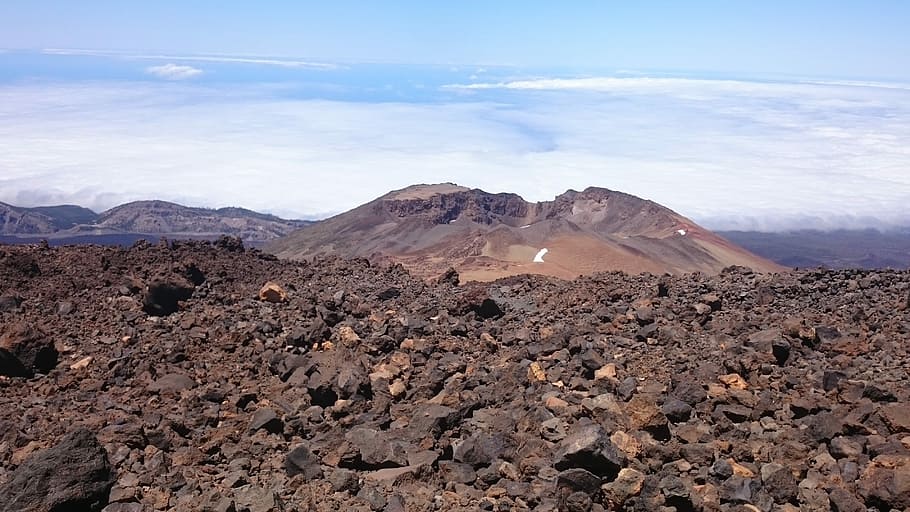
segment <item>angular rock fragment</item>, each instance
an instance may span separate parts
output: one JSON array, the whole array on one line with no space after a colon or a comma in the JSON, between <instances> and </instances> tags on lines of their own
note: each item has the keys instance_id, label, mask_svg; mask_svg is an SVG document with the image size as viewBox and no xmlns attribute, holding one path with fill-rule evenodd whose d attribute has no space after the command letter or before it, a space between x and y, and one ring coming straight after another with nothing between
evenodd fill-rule
<instances>
[{"instance_id":1,"label":"angular rock fragment","mask_svg":"<svg viewBox=\"0 0 910 512\"><path fill-rule=\"evenodd\" d=\"M284 466L288 476L302 475L307 480L311 480L323 477L323 472L318 460L309 449L306 445L299 445L288 453L285 458Z\"/></svg>"},{"instance_id":2,"label":"angular rock fragment","mask_svg":"<svg viewBox=\"0 0 910 512\"><path fill-rule=\"evenodd\" d=\"M185 390L191 389L196 386L196 382L188 376L181 374L174 373L164 375L148 385L147 389L151 392L160 394L175 395Z\"/></svg>"},{"instance_id":3,"label":"angular rock fragment","mask_svg":"<svg viewBox=\"0 0 910 512\"><path fill-rule=\"evenodd\" d=\"M859 492L863 497L867 506L871 506L886 510L891 509L901 510L910 507L910 455L878 455L863 472L857 486Z\"/></svg>"},{"instance_id":4,"label":"angular rock fragment","mask_svg":"<svg viewBox=\"0 0 910 512\"><path fill-rule=\"evenodd\" d=\"M100 511L108 502L108 495L117 478L108 460L107 453L91 432L85 429L78 429L66 435L56 446L32 455L13 472L8 481L0 486L0 512L25 512Z\"/></svg>"},{"instance_id":5,"label":"angular rock fragment","mask_svg":"<svg viewBox=\"0 0 910 512\"><path fill-rule=\"evenodd\" d=\"M573 491L578 491L590 494L597 492L600 488L602 480L600 477L582 468L570 468L559 473L557 480L557 487L567 487Z\"/></svg>"},{"instance_id":6,"label":"angular rock fragment","mask_svg":"<svg viewBox=\"0 0 910 512\"><path fill-rule=\"evenodd\" d=\"M58 352L52 340L43 331L23 323L18 323L7 329L0 336L0 375L15 377L30 377L36 372L46 373L56 367L58 360Z\"/></svg>"},{"instance_id":7,"label":"angular rock fragment","mask_svg":"<svg viewBox=\"0 0 910 512\"><path fill-rule=\"evenodd\" d=\"M600 426L591 424L578 427L571 432L558 446L554 456L554 467L559 470L565 470L571 468L580 468L585 469L609 481L613 481L625 463L625 459Z\"/></svg>"},{"instance_id":8,"label":"angular rock fragment","mask_svg":"<svg viewBox=\"0 0 910 512\"><path fill-rule=\"evenodd\" d=\"M0 313L11 312L16 311L19 307L22 302L23 302L22 298L17 295L5 294L0 296Z\"/></svg>"},{"instance_id":9,"label":"angular rock fragment","mask_svg":"<svg viewBox=\"0 0 910 512\"><path fill-rule=\"evenodd\" d=\"M469 464L476 468L490 465L495 459L511 459L514 451L515 445L511 437L503 433L488 434L478 433L458 442L454 442L453 458L457 461Z\"/></svg>"},{"instance_id":10,"label":"angular rock fragment","mask_svg":"<svg viewBox=\"0 0 910 512\"><path fill-rule=\"evenodd\" d=\"M173 276L159 277L151 280L147 286L143 299L143 310L148 314L154 316L166 316L175 313L179 310L179 303L192 297L195 287L183 277L172 275Z\"/></svg>"},{"instance_id":11,"label":"angular rock fragment","mask_svg":"<svg viewBox=\"0 0 910 512\"><path fill-rule=\"evenodd\" d=\"M257 410L253 415L250 421L249 429L252 431L263 430L272 434L278 434L282 432L284 427L284 423L274 410L270 408L263 408Z\"/></svg>"},{"instance_id":12,"label":"angular rock fragment","mask_svg":"<svg viewBox=\"0 0 910 512\"><path fill-rule=\"evenodd\" d=\"M261 287L258 293L259 300L272 303L280 303L286 301L288 297L288 295L284 288L277 283L269 281Z\"/></svg>"},{"instance_id":13,"label":"angular rock fragment","mask_svg":"<svg viewBox=\"0 0 910 512\"><path fill-rule=\"evenodd\" d=\"M602 486L602 490L609 504L615 509L619 509L628 499L639 495L645 481L645 475L637 470L630 468L623 468L618 474L615 480Z\"/></svg>"}]
</instances>

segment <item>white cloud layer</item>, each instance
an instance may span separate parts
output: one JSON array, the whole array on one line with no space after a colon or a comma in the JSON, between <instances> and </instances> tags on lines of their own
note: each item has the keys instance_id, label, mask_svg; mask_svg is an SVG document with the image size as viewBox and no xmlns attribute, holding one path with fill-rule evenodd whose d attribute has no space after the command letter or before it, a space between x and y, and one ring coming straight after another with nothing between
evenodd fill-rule
<instances>
[{"instance_id":1,"label":"white cloud layer","mask_svg":"<svg viewBox=\"0 0 910 512\"><path fill-rule=\"evenodd\" d=\"M169 63L164 65L153 66L146 68L146 72L151 75L167 80L184 80L197 77L203 75L203 70L189 66Z\"/></svg>"},{"instance_id":2,"label":"white cloud layer","mask_svg":"<svg viewBox=\"0 0 910 512\"><path fill-rule=\"evenodd\" d=\"M761 229L910 226L910 90L854 84L773 83L637 78L623 79L547 80L446 88L461 93L456 101L432 103L378 103L288 99L266 86L230 89L190 83L97 83L0 86L0 201L26 205L78 202L99 211L125 201L155 197L200 206L238 205L286 216L305 217L343 211L392 190L416 183L451 181L496 192L511 190L530 200L547 200L571 187L602 186L652 199L715 229Z\"/></svg>"}]
</instances>

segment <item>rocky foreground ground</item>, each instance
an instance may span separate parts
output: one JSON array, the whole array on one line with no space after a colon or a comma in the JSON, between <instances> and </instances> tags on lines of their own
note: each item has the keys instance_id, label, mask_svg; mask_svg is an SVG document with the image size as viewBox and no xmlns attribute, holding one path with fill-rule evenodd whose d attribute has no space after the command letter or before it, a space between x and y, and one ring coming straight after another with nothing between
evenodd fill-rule
<instances>
[{"instance_id":1,"label":"rocky foreground ground","mask_svg":"<svg viewBox=\"0 0 910 512\"><path fill-rule=\"evenodd\" d=\"M454 272L428 285L398 267L377 268L364 261L283 262L225 238L216 243L141 244L130 248L17 246L0 248L0 511L124 511L461 510L823 511L910 510L910 271L809 271L772 276L731 267L719 275L654 276L607 273L568 282L525 275L489 284L458 284Z\"/></svg>"}]
</instances>

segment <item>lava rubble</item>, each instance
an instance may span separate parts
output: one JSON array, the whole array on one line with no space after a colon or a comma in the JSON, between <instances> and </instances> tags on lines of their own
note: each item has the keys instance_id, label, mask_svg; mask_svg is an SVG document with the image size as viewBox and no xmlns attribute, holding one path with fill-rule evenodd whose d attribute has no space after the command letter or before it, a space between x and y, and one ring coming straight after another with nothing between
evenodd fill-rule
<instances>
[{"instance_id":1,"label":"lava rubble","mask_svg":"<svg viewBox=\"0 0 910 512\"><path fill-rule=\"evenodd\" d=\"M668 511L906 510L910 505L910 342L910 274L906 271L804 271L764 275L733 266L716 275L629 275L613 271L568 281L538 276L516 276L490 283L462 283L454 271L435 281L418 280L399 267L325 257L303 262L282 261L227 238L214 242L167 242L121 247L0 246L0 511L180 511L403 510Z\"/></svg>"}]
</instances>

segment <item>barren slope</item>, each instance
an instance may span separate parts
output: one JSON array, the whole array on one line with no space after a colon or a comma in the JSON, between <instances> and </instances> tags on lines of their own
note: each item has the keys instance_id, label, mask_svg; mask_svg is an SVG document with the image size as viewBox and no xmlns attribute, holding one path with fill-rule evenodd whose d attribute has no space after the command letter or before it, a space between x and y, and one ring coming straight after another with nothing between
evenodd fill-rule
<instances>
[{"instance_id":1,"label":"barren slope","mask_svg":"<svg viewBox=\"0 0 910 512\"><path fill-rule=\"evenodd\" d=\"M215 243L180 242L114 247L0 246L0 511L363 511L636 511L890 511L910 508L910 390L907 386L910 326L910 271L823 271L759 274L735 268L713 275L654 276L602 273L569 282L542 276L518 276L491 283L422 282L396 266L377 266L362 260L319 259L317 264L282 260L244 248L237 240L222 239ZM269 302L259 297L266 280L285 288Z\"/></svg>"},{"instance_id":2,"label":"barren slope","mask_svg":"<svg viewBox=\"0 0 910 512\"><path fill-rule=\"evenodd\" d=\"M448 184L419 185L393 192L348 212L314 224L269 244L266 249L281 257L298 259L327 254L400 262L417 274L426 277L442 274L447 267L455 267L465 279L488 280L510 275L531 273L570 278L599 271L618 270L629 272L680 273L697 271L715 273L730 265L746 266L758 271L779 271L781 267L740 248L663 206L630 195L601 188L589 188L581 192L569 191L548 202L530 203L515 194L493 194Z\"/></svg>"}]
</instances>

